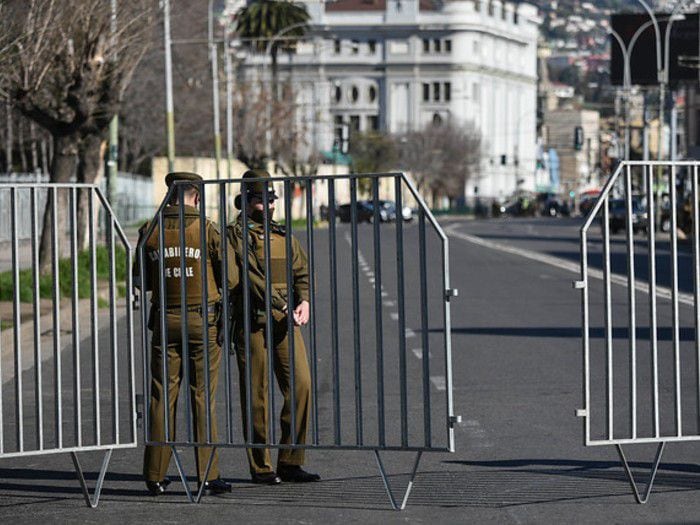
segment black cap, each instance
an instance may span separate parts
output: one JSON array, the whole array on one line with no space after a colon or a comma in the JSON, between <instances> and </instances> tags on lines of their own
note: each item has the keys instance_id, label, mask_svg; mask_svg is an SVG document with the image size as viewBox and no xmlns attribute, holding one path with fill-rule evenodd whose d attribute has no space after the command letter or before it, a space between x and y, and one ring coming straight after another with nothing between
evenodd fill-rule
<instances>
[{"instance_id":1,"label":"black cap","mask_svg":"<svg viewBox=\"0 0 700 525\"><path fill-rule=\"evenodd\" d=\"M168 187L172 186L174 182L181 181L198 182L204 180L201 176L195 173L189 172L169 172L165 178L165 182Z\"/></svg>"},{"instance_id":2,"label":"black cap","mask_svg":"<svg viewBox=\"0 0 700 525\"><path fill-rule=\"evenodd\" d=\"M246 186L248 197L257 197L262 199L265 185L267 184L268 188L268 196L269 200L274 200L278 198L271 184L261 181L257 181L248 184ZM263 169L252 169L247 171L243 174L242 179L257 178L272 178L269 172ZM234 203L235 207L240 210L241 208L241 196L240 194L235 197Z\"/></svg>"}]
</instances>

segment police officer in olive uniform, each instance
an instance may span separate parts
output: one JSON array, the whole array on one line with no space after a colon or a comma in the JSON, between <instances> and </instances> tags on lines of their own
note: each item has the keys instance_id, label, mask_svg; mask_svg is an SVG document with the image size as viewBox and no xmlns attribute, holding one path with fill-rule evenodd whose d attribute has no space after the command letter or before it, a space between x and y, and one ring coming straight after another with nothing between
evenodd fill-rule
<instances>
[{"instance_id":1,"label":"police officer in olive uniform","mask_svg":"<svg viewBox=\"0 0 700 525\"><path fill-rule=\"evenodd\" d=\"M270 259L272 294L271 300L273 340L269 342L273 349L273 367L284 401L280 416L282 433L280 443L291 444L293 431L296 444L305 444L310 414L310 372L300 327L309 321L309 278L306 255L297 239L292 237L292 254L286 254L285 228L271 220L276 195L270 186L268 192L269 202ZM251 299L251 328L250 339L252 414L253 443L265 443L268 439L268 350L266 338L265 300ZM277 462L277 472L273 469L269 448L254 448L246 450L253 482L265 484L278 484L282 481L301 482L318 481L321 476L302 470L305 454L303 449L280 449ZM255 263L250 265L256 274L265 272L265 250L263 194L265 182L252 182L247 187L248 240L249 252L254 254ZM246 417L246 358L243 320L242 295L236 294L232 298L235 326L232 336L236 345L244 434L247 428ZM293 274L293 296L289 302L294 320L294 334L295 406L291 407L290 354L288 346L287 299L286 269L288 256L292 258ZM242 213L229 225L227 235L239 259L242 253L243 233ZM243 178L270 178L269 172L262 170L248 170ZM291 429L291 410L295 411L296 429ZM235 200L236 208L241 209L241 194Z\"/></svg>"},{"instance_id":2,"label":"police officer in olive uniform","mask_svg":"<svg viewBox=\"0 0 700 525\"><path fill-rule=\"evenodd\" d=\"M216 396L221 350L217 342L217 321L220 297L223 248L227 249L228 271L228 287L233 291L238 284L239 271L231 245L221 239L221 234L214 222L206 220L206 267L208 318L203 319L202 274L202 246L200 234L199 194L197 186L193 184L182 189L184 224L185 289L187 300L187 344L189 360L189 379L185 382L190 387L195 438L197 442L206 442L206 402L204 372L206 351L209 359L210 426L212 442L217 440L216 410ZM179 186L163 212L164 238L164 253L159 255L159 230L157 226L145 244L145 265L146 291L152 291L149 327L153 330L151 366L151 403L149 415L150 435L152 442L175 440L175 409L183 373L182 352L181 263ZM171 448L166 446L146 446L143 472L149 492L154 496L163 493L170 481L165 478L171 456ZM159 257L163 258L165 278L165 320L168 367L168 406L170 436L166 439L164 426L163 365L163 352L161 346L161 319L159 289ZM207 480L203 480L211 448L198 446L195 456L199 481L205 483L204 491L208 494L229 493L231 486L219 478L218 457L214 456ZM195 173L176 172L166 175L166 184L170 187L176 181L202 181L201 177ZM253 272L251 276L251 287L254 297L264 297L264 279L261 274ZM140 231L140 240L149 226L145 225ZM208 337L208 346L203 345L205 330Z\"/></svg>"}]
</instances>

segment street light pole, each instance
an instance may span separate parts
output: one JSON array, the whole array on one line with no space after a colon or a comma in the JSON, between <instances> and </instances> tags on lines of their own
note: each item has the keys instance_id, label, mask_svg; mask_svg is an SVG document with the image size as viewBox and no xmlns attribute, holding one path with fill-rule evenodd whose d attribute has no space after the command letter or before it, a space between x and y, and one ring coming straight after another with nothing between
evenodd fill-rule
<instances>
[{"instance_id":1,"label":"street light pole","mask_svg":"<svg viewBox=\"0 0 700 525\"><path fill-rule=\"evenodd\" d=\"M213 0L209 0L208 5L208 35L212 76L212 86L213 122L215 149L215 158L216 166L215 166L216 180L220 179L221 147L220 116L219 84L218 81L218 45L214 41Z\"/></svg>"},{"instance_id":2,"label":"street light pole","mask_svg":"<svg viewBox=\"0 0 700 525\"><path fill-rule=\"evenodd\" d=\"M111 202L116 191L118 164L118 114L115 113L110 122L109 129L109 144L107 165L108 169L106 184L107 188L107 199ZM111 19L110 23L111 39L111 44L113 51L116 47L117 15L117 0L111 0Z\"/></svg>"},{"instance_id":3,"label":"street light pole","mask_svg":"<svg viewBox=\"0 0 700 525\"><path fill-rule=\"evenodd\" d=\"M175 152L174 118L172 75L171 37L170 28L170 0L163 0L164 22L164 40L165 62L166 105L166 132L168 163L168 172L174 172Z\"/></svg>"}]
</instances>

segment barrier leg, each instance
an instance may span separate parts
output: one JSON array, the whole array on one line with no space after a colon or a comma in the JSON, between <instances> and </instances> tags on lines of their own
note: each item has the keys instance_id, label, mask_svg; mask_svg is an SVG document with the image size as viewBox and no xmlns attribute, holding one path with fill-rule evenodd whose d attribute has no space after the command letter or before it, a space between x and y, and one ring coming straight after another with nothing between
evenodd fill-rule
<instances>
[{"instance_id":1,"label":"barrier leg","mask_svg":"<svg viewBox=\"0 0 700 525\"><path fill-rule=\"evenodd\" d=\"M400 505L398 505L394 495L384 467L378 450L374 450L375 455L385 489L389 498L391 505L394 510L404 510L412 488L422 454L422 452L417 452L410 478Z\"/></svg>"},{"instance_id":2,"label":"barrier leg","mask_svg":"<svg viewBox=\"0 0 700 525\"><path fill-rule=\"evenodd\" d=\"M106 451L93 493L93 496L91 497L83 471L76 453L74 452L70 452L75 469L83 494L87 506L91 508L96 508L98 505L104 480L109 463L113 450L111 449Z\"/></svg>"},{"instance_id":3,"label":"barrier leg","mask_svg":"<svg viewBox=\"0 0 700 525\"><path fill-rule=\"evenodd\" d=\"M655 458L653 462L649 480L645 490L643 499L640 495L637 484L632 473L628 462L624 453L621 445L616 445L617 450L626 472L630 485L633 490L636 501L640 504L644 504L648 501L658 468L663 450L665 446L665 442L661 442L658 446Z\"/></svg>"},{"instance_id":4,"label":"barrier leg","mask_svg":"<svg viewBox=\"0 0 700 525\"><path fill-rule=\"evenodd\" d=\"M201 500L205 486L204 482L201 483L195 496L190 489L179 454L175 446L172 446L173 457L181 480L183 484L187 498L190 503L199 503ZM204 476L204 480L206 480L210 471L213 461L214 456L216 451L216 447L212 447L208 458Z\"/></svg>"}]
</instances>

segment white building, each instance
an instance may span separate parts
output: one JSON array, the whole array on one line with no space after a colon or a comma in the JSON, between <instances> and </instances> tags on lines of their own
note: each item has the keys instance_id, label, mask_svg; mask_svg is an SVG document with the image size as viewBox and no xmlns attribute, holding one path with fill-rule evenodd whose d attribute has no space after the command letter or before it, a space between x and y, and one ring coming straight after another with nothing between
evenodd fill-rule
<instances>
[{"instance_id":1,"label":"white building","mask_svg":"<svg viewBox=\"0 0 700 525\"><path fill-rule=\"evenodd\" d=\"M505 197L517 189L534 189L536 146L537 43L539 21L536 8L527 4L514 5L496 0L456 0L443 2L427 0L341 0L331 3L306 1L312 25L311 37L298 45L296 55L279 54L280 79L291 74L297 88L298 100L312 137L311 144L320 151L331 151L334 143L347 139L348 133L375 129L398 133L422 128L429 123L450 120L473 123L482 134L484 149L481 171L477 180L469 180L466 196ZM258 55L243 62L248 75L260 74L263 57Z\"/></svg>"}]
</instances>

